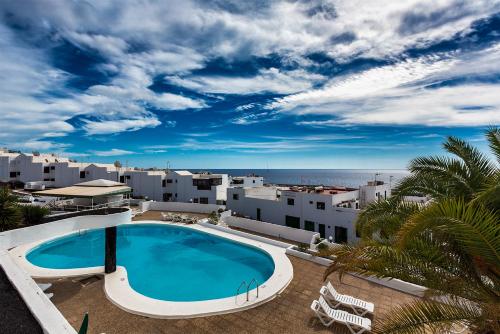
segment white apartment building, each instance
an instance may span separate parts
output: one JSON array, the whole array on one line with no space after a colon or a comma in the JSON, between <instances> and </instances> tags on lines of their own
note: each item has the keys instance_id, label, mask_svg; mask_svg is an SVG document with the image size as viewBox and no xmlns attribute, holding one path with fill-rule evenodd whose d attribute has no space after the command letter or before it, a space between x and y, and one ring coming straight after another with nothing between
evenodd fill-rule
<instances>
[{"instance_id":1,"label":"white apartment building","mask_svg":"<svg viewBox=\"0 0 500 334\"><path fill-rule=\"evenodd\" d=\"M254 175L249 175L245 176L240 176L230 177L230 187L243 187L247 188L254 187L263 187L264 185L264 178L260 176Z\"/></svg>"},{"instance_id":2,"label":"white apartment building","mask_svg":"<svg viewBox=\"0 0 500 334\"><path fill-rule=\"evenodd\" d=\"M59 157L54 154L36 154L12 153L5 149L0 149L0 182L16 182L43 184L46 188L56 188L69 186L79 183L93 180L102 179L125 183L133 189L133 196L146 198L157 201L171 201L214 204L225 204L229 179L227 174L193 173L185 171L141 170L118 167L112 164L90 163L81 163L73 162L66 158Z\"/></svg>"},{"instance_id":3,"label":"white apartment building","mask_svg":"<svg viewBox=\"0 0 500 334\"><path fill-rule=\"evenodd\" d=\"M360 202L367 203L373 201L377 193L390 196L389 186L380 184L376 186L368 184L359 189L336 187L294 187L288 188L270 187L248 188L239 187L235 188L228 188L228 197L226 207L236 213L257 220L312 231L319 232L322 238L332 239L336 243L354 243L358 238L355 229L355 223L360 207Z\"/></svg>"},{"instance_id":4,"label":"white apartment building","mask_svg":"<svg viewBox=\"0 0 500 334\"><path fill-rule=\"evenodd\" d=\"M193 173L186 171L148 171L126 170L120 178L120 182L125 183L133 189L133 196L144 196L151 200L160 201L170 201L209 204L224 204L226 200L228 184L228 174Z\"/></svg>"}]
</instances>

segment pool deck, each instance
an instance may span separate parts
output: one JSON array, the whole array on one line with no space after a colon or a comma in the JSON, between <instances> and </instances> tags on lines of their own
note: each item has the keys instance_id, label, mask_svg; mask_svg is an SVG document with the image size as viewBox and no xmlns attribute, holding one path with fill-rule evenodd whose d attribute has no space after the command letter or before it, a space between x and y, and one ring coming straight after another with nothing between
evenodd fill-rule
<instances>
[{"instance_id":1,"label":"pool deck","mask_svg":"<svg viewBox=\"0 0 500 334\"><path fill-rule=\"evenodd\" d=\"M319 297L319 290L322 284L322 277L325 267L292 256L288 256L294 268L294 278L288 287L276 298L264 304L252 309L235 313L200 318L172 320L149 318L128 313L115 306L106 298L103 287L104 279L95 277L83 279L67 278L55 280L37 280L54 282L52 288L47 291L55 293L52 301L74 327L78 329L85 312L89 312L89 333L121 333L269 333L349 333L346 327L341 325L334 325L327 329L319 322L310 309L311 301ZM375 306L374 319L383 318L394 306L408 302L416 298L412 296L347 274L341 283L333 274L330 279L339 292L373 302Z\"/></svg>"}]
</instances>

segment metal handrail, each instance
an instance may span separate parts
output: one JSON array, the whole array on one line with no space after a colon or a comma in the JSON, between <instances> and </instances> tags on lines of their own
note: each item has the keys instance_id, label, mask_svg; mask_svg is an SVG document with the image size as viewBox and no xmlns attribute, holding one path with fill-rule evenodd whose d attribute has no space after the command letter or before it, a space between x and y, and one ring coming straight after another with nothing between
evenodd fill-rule
<instances>
[{"instance_id":1,"label":"metal handrail","mask_svg":"<svg viewBox=\"0 0 500 334\"><path fill-rule=\"evenodd\" d=\"M247 301L249 301L249 294L252 283L255 283L257 291L257 295L256 296L258 299L259 295L259 286L257 281L254 277L247 286Z\"/></svg>"},{"instance_id":2,"label":"metal handrail","mask_svg":"<svg viewBox=\"0 0 500 334\"><path fill-rule=\"evenodd\" d=\"M238 288L236 294L237 297L239 294L240 289L243 287L247 288L248 286L246 283L246 281L242 281L242 282Z\"/></svg>"}]
</instances>

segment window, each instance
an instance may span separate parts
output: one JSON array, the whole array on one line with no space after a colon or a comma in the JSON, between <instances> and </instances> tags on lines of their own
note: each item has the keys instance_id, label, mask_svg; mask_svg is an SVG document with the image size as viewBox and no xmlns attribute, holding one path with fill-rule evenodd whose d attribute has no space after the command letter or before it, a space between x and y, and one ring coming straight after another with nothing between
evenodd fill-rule
<instances>
[{"instance_id":1,"label":"window","mask_svg":"<svg viewBox=\"0 0 500 334\"><path fill-rule=\"evenodd\" d=\"M162 180L162 187L166 187L166 180L164 180L166 179Z\"/></svg>"},{"instance_id":2,"label":"window","mask_svg":"<svg viewBox=\"0 0 500 334\"><path fill-rule=\"evenodd\" d=\"M260 221L261 221L261 209L259 208L257 208L256 211L257 220Z\"/></svg>"},{"instance_id":3,"label":"window","mask_svg":"<svg viewBox=\"0 0 500 334\"><path fill-rule=\"evenodd\" d=\"M176 192L175 195L176 199L178 197Z\"/></svg>"},{"instance_id":4,"label":"window","mask_svg":"<svg viewBox=\"0 0 500 334\"><path fill-rule=\"evenodd\" d=\"M178 180L176 178L175 183L178 183Z\"/></svg>"},{"instance_id":5,"label":"window","mask_svg":"<svg viewBox=\"0 0 500 334\"><path fill-rule=\"evenodd\" d=\"M312 221L308 221L307 219L304 223L304 229L308 231L315 231L315 223Z\"/></svg>"},{"instance_id":6,"label":"window","mask_svg":"<svg viewBox=\"0 0 500 334\"><path fill-rule=\"evenodd\" d=\"M55 166L50 166L50 170L55 170Z\"/></svg>"},{"instance_id":7,"label":"window","mask_svg":"<svg viewBox=\"0 0 500 334\"><path fill-rule=\"evenodd\" d=\"M309 201L309 204L313 204L313 201Z\"/></svg>"},{"instance_id":8,"label":"window","mask_svg":"<svg viewBox=\"0 0 500 334\"><path fill-rule=\"evenodd\" d=\"M80 178L85 178L85 171L80 171Z\"/></svg>"},{"instance_id":9,"label":"window","mask_svg":"<svg viewBox=\"0 0 500 334\"><path fill-rule=\"evenodd\" d=\"M208 179L193 179L193 186L197 187L198 190L211 190L210 180Z\"/></svg>"},{"instance_id":10,"label":"window","mask_svg":"<svg viewBox=\"0 0 500 334\"><path fill-rule=\"evenodd\" d=\"M233 194L233 200L239 200L239 194Z\"/></svg>"},{"instance_id":11,"label":"window","mask_svg":"<svg viewBox=\"0 0 500 334\"><path fill-rule=\"evenodd\" d=\"M164 193L163 196L163 201L170 201L172 198L172 193Z\"/></svg>"},{"instance_id":12,"label":"window","mask_svg":"<svg viewBox=\"0 0 500 334\"><path fill-rule=\"evenodd\" d=\"M127 180L131 179L131 176L130 175L126 175L125 178Z\"/></svg>"},{"instance_id":13,"label":"window","mask_svg":"<svg viewBox=\"0 0 500 334\"><path fill-rule=\"evenodd\" d=\"M253 180L253 183L255 183L255 180Z\"/></svg>"},{"instance_id":14,"label":"window","mask_svg":"<svg viewBox=\"0 0 500 334\"><path fill-rule=\"evenodd\" d=\"M317 209L320 210L325 210L325 202L317 202Z\"/></svg>"},{"instance_id":15,"label":"window","mask_svg":"<svg viewBox=\"0 0 500 334\"><path fill-rule=\"evenodd\" d=\"M44 167L44 173L50 173L50 169L47 165L47 167Z\"/></svg>"},{"instance_id":16,"label":"window","mask_svg":"<svg viewBox=\"0 0 500 334\"><path fill-rule=\"evenodd\" d=\"M193 201L193 203L198 203L199 202L198 198L194 198Z\"/></svg>"},{"instance_id":17,"label":"window","mask_svg":"<svg viewBox=\"0 0 500 334\"><path fill-rule=\"evenodd\" d=\"M20 172L10 172L9 174L11 178L14 178L20 175Z\"/></svg>"},{"instance_id":18,"label":"window","mask_svg":"<svg viewBox=\"0 0 500 334\"><path fill-rule=\"evenodd\" d=\"M241 184L244 184L244 180L242 179L233 179L233 184L237 185Z\"/></svg>"},{"instance_id":19,"label":"window","mask_svg":"<svg viewBox=\"0 0 500 334\"><path fill-rule=\"evenodd\" d=\"M212 183L209 183L213 186L222 185L222 178L211 178L210 181Z\"/></svg>"},{"instance_id":20,"label":"window","mask_svg":"<svg viewBox=\"0 0 500 334\"><path fill-rule=\"evenodd\" d=\"M286 215L285 218L285 222L286 226L294 228L300 229L300 218L298 217L290 216Z\"/></svg>"},{"instance_id":21,"label":"window","mask_svg":"<svg viewBox=\"0 0 500 334\"><path fill-rule=\"evenodd\" d=\"M335 243L346 243L347 241L347 228L336 226L335 227Z\"/></svg>"},{"instance_id":22,"label":"window","mask_svg":"<svg viewBox=\"0 0 500 334\"><path fill-rule=\"evenodd\" d=\"M55 178L52 178L49 180L54 182L55 180Z\"/></svg>"},{"instance_id":23,"label":"window","mask_svg":"<svg viewBox=\"0 0 500 334\"><path fill-rule=\"evenodd\" d=\"M208 198L206 197L200 197L199 201L201 205L202 204L208 204Z\"/></svg>"},{"instance_id":24,"label":"window","mask_svg":"<svg viewBox=\"0 0 500 334\"><path fill-rule=\"evenodd\" d=\"M294 199L292 198L287 198L287 204L293 206L294 204Z\"/></svg>"},{"instance_id":25,"label":"window","mask_svg":"<svg viewBox=\"0 0 500 334\"><path fill-rule=\"evenodd\" d=\"M121 183L125 183L125 178L122 174L122 176L120 176L120 181Z\"/></svg>"},{"instance_id":26,"label":"window","mask_svg":"<svg viewBox=\"0 0 500 334\"><path fill-rule=\"evenodd\" d=\"M50 178L44 178L43 182L44 181L50 181Z\"/></svg>"},{"instance_id":27,"label":"window","mask_svg":"<svg viewBox=\"0 0 500 334\"><path fill-rule=\"evenodd\" d=\"M167 183L171 184L173 180L171 179L167 179L166 182Z\"/></svg>"}]
</instances>

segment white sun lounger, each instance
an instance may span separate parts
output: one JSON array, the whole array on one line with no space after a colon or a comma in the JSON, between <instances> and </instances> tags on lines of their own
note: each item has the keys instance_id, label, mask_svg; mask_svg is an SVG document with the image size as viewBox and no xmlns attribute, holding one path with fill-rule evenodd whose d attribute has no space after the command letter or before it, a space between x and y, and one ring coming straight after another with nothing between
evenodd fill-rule
<instances>
[{"instance_id":1,"label":"white sun lounger","mask_svg":"<svg viewBox=\"0 0 500 334\"><path fill-rule=\"evenodd\" d=\"M353 309L353 310L356 315L363 316L368 313L372 314L374 310L374 304L369 302L364 301L360 299L355 298L351 296L339 294L335 289L329 281L326 286L324 286L320 289L320 293L333 308L336 308L341 305L345 307L349 307Z\"/></svg>"},{"instance_id":2,"label":"white sun lounger","mask_svg":"<svg viewBox=\"0 0 500 334\"><path fill-rule=\"evenodd\" d=\"M328 327L335 322L340 323L346 325L349 330L352 334L360 334L371 330L371 320L360 316L354 315L345 311L340 310L336 310L330 307L324 298L320 295L319 300L314 300L311 305L311 309L315 312L322 324Z\"/></svg>"},{"instance_id":3,"label":"white sun lounger","mask_svg":"<svg viewBox=\"0 0 500 334\"><path fill-rule=\"evenodd\" d=\"M45 291L51 287L53 285L50 283L37 283L38 287L43 291Z\"/></svg>"}]
</instances>

